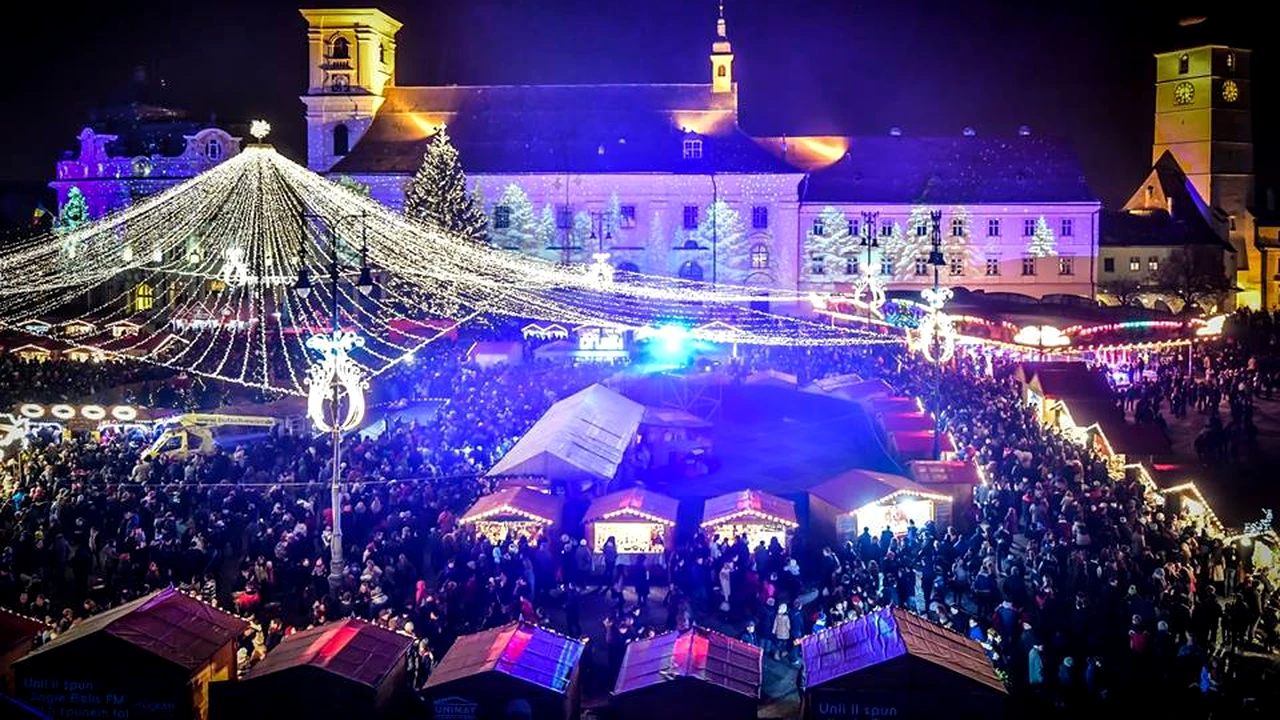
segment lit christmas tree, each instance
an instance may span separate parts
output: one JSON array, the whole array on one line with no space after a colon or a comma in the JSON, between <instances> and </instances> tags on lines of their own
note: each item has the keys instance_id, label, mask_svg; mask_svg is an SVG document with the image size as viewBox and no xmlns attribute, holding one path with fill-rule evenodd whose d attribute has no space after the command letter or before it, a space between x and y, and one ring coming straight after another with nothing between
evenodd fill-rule
<instances>
[{"instance_id":1,"label":"lit christmas tree","mask_svg":"<svg viewBox=\"0 0 1280 720\"><path fill-rule=\"evenodd\" d=\"M616 238L621 228L621 205L619 197L615 190L610 196L602 218L603 230L610 235Z\"/></svg>"},{"instance_id":2,"label":"lit christmas tree","mask_svg":"<svg viewBox=\"0 0 1280 720\"><path fill-rule=\"evenodd\" d=\"M364 197L369 197L371 193L370 186L347 175L341 175L334 181L337 185Z\"/></svg>"},{"instance_id":3,"label":"lit christmas tree","mask_svg":"<svg viewBox=\"0 0 1280 720\"><path fill-rule=\"evenodd\" d=\"M549 260L555 261L560 259L561 252L557 249L549 249L559 245L554 212L551 204L545 204L536 224L534 233L537 249L534 254Z\"/></svg>"},{"instance_id":4,"label":"lit christmas tree","mask_svg":"<svg viewBox=\"0 0 1280 720\"><path fill-rule=\"evenodd\" d=\"M573 217L573 225L570 235L571 252L569 258L569 262L585 262L589 259L591 254L597 252L598 239L594 243L591 239L593 228L592 218L588 212L580 211Z\"/></svg>"},{"instance_id":5,"label":"lit christmas tree","mask_svg":"<svg viewBox=\"0 0 1280 720\"><path fill-rule=\"evenodd\" d=\"M806 241L806 266L811 279L830 281L833 275L843 272L843 259L856 242L849 234L848 219L841 211L829 204L820 211L818 223L808 231Z\"/></svg>"},{"instance_id":6,"label":"lit christmas tree","mask_svg":"<svg viewBox=\"0 0 1280 720\"><path fill-rule=\"evenodd\" d=\"M65 235L70 234L90 221L86 200L78 187L73 186L69 189L67 198L54 225L55 231ZM76 245L65 238L62 243L64 251L68 258L74 258L77 250Z\"/></svg>"},{"instance_id":7,"label":"lit christmas tree","mask_svg":"<svg viewBox=\"0 0 1280 720\"><path fill-rule=\"evenodd\" d=\"M494 208L495 224L490 233L493 244L499 247L536 254L545 249L545 244L540 245L537 235L536 223L532 206L528 196L518 184L512 183L507 185ZM496 222L500 209L506 211L506 227L497 227Z\"/></svg>"},{"instance_id":8,"label":"lit christmas tree","mask_svg":"<svg viewBox=\"0 0 1280 720\"><path fill-rule=\"evenodd\" d=\"M656 209L649 224L649 236L645 248L642 271L651 274L664 275L669 273L668 258L673 255L665 230L662 212Z\"/></svg>"},{"instance_id":9,"label":"lit christmas tree","mask_svg":"<svg viewBox=\"0 0 1280 720\"><path fill-rule=\"evenodd\" d=\"M421 164L406 190L405 211L406 216L424 223L478 242L485 240L488 224L482 204L478 204L476 196L468 194L466 178L456 149L451 142L445 128L441 127L430 142Z\"/></svg>"},{"instance_id":10,"label":"lit christmas tree","mask_svg":"<svg viewBox=\"0 0 1280 720\"><path fill-rule=\"evenodd\" d=\"M1037 257L1057 256L1056 239L1044 216L1040 216L1036 222L1034 232L1027 245L1027 254Z\"/></svg>"},{"instance_id":11,"label":"lit christmas tree","mask_svg":"<svg viewBox=\"0 0 1280 720\"><path fill-rule=\"evenodd\" d=\"M749 251L746 247L746 228L739 213L722 200L718 200L706 209L696 231L700 246L714 249L713 255L718 265L724 272L719 273L718 281L736 283L744 280L750 269Z\"/></svg>"},{"instance_id":12,"label":"lit christmas tree","mask_svg":"<svg viewBox=\"0 0 1280 720\"><path fill-rule=\"evenodd\" d=\"M959 256L965 269L977 271L983 268L984 257L980 257L972 237L971 217L965 206L955 206L951 208L948 225L944 226L943 249L949 261L953 257Z\"/></svg>"}]
</instances>

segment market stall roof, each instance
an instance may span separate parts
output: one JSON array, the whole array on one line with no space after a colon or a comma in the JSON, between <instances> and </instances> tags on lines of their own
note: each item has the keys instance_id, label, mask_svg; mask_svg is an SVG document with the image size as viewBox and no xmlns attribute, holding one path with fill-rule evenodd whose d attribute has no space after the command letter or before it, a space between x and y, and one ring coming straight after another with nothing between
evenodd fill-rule
<instances>
[{"instance_id":1,"label":"market stall roof","mask_svg":"<svg viewBox=\"0 0 1280 720\"><path fill-rule=\"evenodd\" d=\"M778 387L796 387L798 383L798 379L795 375L772 369L766 369L749 373L744 379L744 384L753 385L762 385Z\"/></svg>"},{"instance_id":2,"label":"market stall roof","mask_svg":"<svg viewBox=\"0 0 1280 720\"><path fill-rule=\"evenodd\" d=\"M1129 423L1122 418L1099 421L1099 427L1112 451L1130 456L1158 456L1172 454L1172 447L1168 438L1157 425Z\"/></svg>"},{"instance_id":3,"label":"market stall roof","mask_svg":"<svg viewBox=\"0 0 1280 720\"><path fill-rule=\"evenodd\" d=\"M673 498L639 487L634 487L625 490L605 495L595 499L590 505L583 518L584 523L618 518L655 519L673 526L677 518L679 502Z\"/></svg>"},{"instance_id":4,"label":"market stall roof","mask_svg":"<svg viewBox=\"0 0 1280 720\"><path fill-rule=\"evenodd\" d=\"M525 486L504 488L490 494L481 497L458 519L461 524L471 523L490 517L502 517L519 516L552 524L559 522L563 504L563 498Z\"/></svg>"},{"instance_id":5,"label":"market stall roof","mask_svg":"<svg viewBox=\"0 0 1280 720\"><path fill-rule=\"evenodd\" d=\"M628 644L614 690L615 696L680 678L692 678L752 698L759 698L763 674L763 653L761 648L703 628L695 628L685 632L669 632L646 639L636 640Z\"/></svg>"},{"instance_id":6,"label":"market stall roof","mask_svg":"<svg viewBox=\"0 0 1280 720\"><path fill-rule=\"evenodd\" d=\"M0 608L0 656L22 644L29 648L36 637L50 628L40 620L16 613L6 609Z\"/></svg>"},{"instance_id":7,"label":"market stall roof","mask_svg":"<svg viewBox=\"0 0 1280 720\"><path fill-rule=\"evenodd\" d=\"M912 398L900 396L891 397L874 397L869 399L867 403L872 411L877 414L885 414L919 412L921 408L919 402Z\"/></svg>"},{"instance_id":8,"label":"market stall roof","mask_svg":"<svg viewBox=\"0 0 1280 720\"><path fill-rule=\"evenodd\" d=\"M712 423L708 422L685 410L674 408L645 406L642 420L642 424L651 426L664 427L695 428L705 428L712 427Z\"/></svg>"},{"instance_id":9,"label":"market stall roof","mask_svg":"<svg viewBox=\"0 0 1280 720\"><path fill-rule=\"evenodd\" d=\"M932 430L933 420L923 412L911 412L909 413L894 413L881 415L879 422L887 432Z\"/></svg>"},{"instance_id":10,"label":"market stall roof","mask_svg":"<svg viewBox=\"0 0 1280 720\"><path fill-rule=\"evenodd\" d=\"M1045 363L1044 366L1027 368L1023 373L1027 383L1047 398L1093 398L1104 400L1113 396L1112 390L1103 373L1090 369L1083 363Z\"/></svg>"},{"instance_id":11,"label":"market stall roof","mask_svg":"<svg viewBox=\"0 0 1280 720\"><path fill-rule=\"evenodd\" d=\"M941 499L945 496L902 476L861 469L853 469L812 487L807 491L810 495L826 502L842 512L852 512L883 499L895 493L911 494L921 497Z\"/></svg>"},{"instance_id":12,"label":"market stall roof","mask_svg":"<svg viewBox=\"0 0 1280 720\"><path fill-rule=\"evenodd\" d=\"M616 473L644 415L645 407L600 384L594 384L554 404L517 442L489 472L489 476L512 475L537 475L557 479L611 480Z\"/></svg>"},{"instance_id":13,"label":"market stall roof","mask_svg":"<svg viewBox=\"0 0 1280 720\"><path fill-rule=\"evenodd\" d=\"M1004 685L997 676L983 648L977 642L939 626L899 608L882 609L802 639L801 648L805 671L805 687L810 689L878 664L908 655L936 665L983 687L1001 693L1007 692Z\"/></svg>"},{"instance_id":14,"label":"market stall roof","mask_svg":"<svg viewBox=\"0 0 1280 720\"><path fill-rule=\"evenodd\" d=\"M936 484L947 484L978 485L982 483L980 474L977 467L974 463L966 461L946 461L919 460L909 463L909 471L912 477L916 482L926 486Z\"/></svg>"},{"instance_id":15,"label":"market stall roof","mask_svg":"<svg viewBox=\"0 0 1280 720\"><path fill-rule=\"evenodd\" d=\"M901 457L912 458L924 454L932 454L933 438L933 433L930 429L926 431L897 431L891 433L892 443ZM940 448L942 452L946 453L955 451L954 441L949 434L944 432L940 438Z\"/></svg>"},{"instance_id":16,"label":"market stall roof","mask_svg":"<svg viewBox=\"0 0 1280 720\"><path fill-rule=\"evenodd\" d=\"M105 633L192 672L202 667L219 650L238 637L249 625L243 620L169 587L89 618L45 644L18 662L61 648L96 633Z\"/></svg>"},{"instance_id":17,"label":"market stall roof","mask_svg":"<svg viewBox=\"0 0 1280 720\"><path fill-rule=\"evenodd\" d=\"M566 693L585 646L583 642L525 622L514 623L458 638L433 671L426 685L430 688L485 673L496 672L560 694Z\"/></svg>"},{"instance_id":18,"label":"market stall roof","mask_svg":"<svg viewBox=\"0 0 1280 720\"><path fill-rule=\"evenodd\" d=\"M816 380L804 388L805 392L825 393L829 394L837 390L856 385L862 382L862 378L858 374L849 373L824 377Z\"/></svg>"},{"instance_id":19,"label":"market stall roof","mask_svg":"<svg viewBox=\"0 0 1280 720\"><path fill-rule=\"evenodd\" d=\"M523 358L523 346L518 341L477 341L467 350L467 359L483 367L487 367L501 363L518 364Z\"/></svg>"},{"instance_id":20,"label":"market stall roof","mask_svg":"<svg viewBox=\"0 0 1280 720\"><path fill-rule=\"evenodd\" d=\"M413 642L411 637L385 629L361 620L349 618L340 622L329 623L287 636L256 665L244 678L247 682L266 675L299 667L313 667L343 679L374 687L401 665Z\"/></svg>"},{"instance_id":21,"label":"market stall roof","mask_svg":"<svg viewBox=\"0 0 1280 720\"><path fill-rule=\"evenodd\" d=\"M711 498L705 501L702 526L706 527L720 524L742 516L779 522L792 527L798 527L798 523L794 503L762 491L748 489Z\"/></svg>"}]
</instances>

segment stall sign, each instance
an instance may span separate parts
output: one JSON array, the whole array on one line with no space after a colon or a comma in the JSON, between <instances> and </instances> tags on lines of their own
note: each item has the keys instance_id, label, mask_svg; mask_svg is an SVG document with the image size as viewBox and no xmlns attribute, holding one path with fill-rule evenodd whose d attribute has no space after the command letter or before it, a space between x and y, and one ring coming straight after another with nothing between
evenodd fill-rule
<instances>
[{"instance_id":1,"label":"stall sign","mask_svg":"<svg viewBox=\"0 0 1280 720\"><path fill-rule=\"evenodd\" d=\"M455 696L434 700L433 705L433 717L437 720L474 720L477 716L477 703Z\"/></svg>"}]
</instances>

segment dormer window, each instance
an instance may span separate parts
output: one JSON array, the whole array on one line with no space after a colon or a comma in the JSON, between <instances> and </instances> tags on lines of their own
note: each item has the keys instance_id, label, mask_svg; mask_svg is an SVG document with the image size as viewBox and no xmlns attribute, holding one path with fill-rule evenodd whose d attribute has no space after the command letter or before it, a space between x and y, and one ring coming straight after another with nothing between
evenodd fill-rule
<instances>
[{"instance_id":1,"label":"dormer window","mask_svg":"<svg viewBox=\"0 0 1280 720\"><path fill-rule=\"evenodd\" d=\"M207 159L215 161L219 160L222 155L222 148L220 143L218 140L215 139L208 141L205 147L205 154Z\"/></svg>"},{"instance_id":2,"label":"dormer window","mask_svg":"<svg viewBox=\"0 0 1280 720\"><path fill-rule=\"evenodd\" d=\"M686 160L698 160L703 158L703 142L701 138L690 137L683 140L682 147L682 157Z\"/></svg>"},{"instance_id":3,"label":"dormer window","mask_svg":"<svg viewBox=\"0 0 1280 720\"><path fill-rule=\"evenodd\" d=\"M1189 70L1189 55L1185 53L1179 57L1178 64L1178 74L1183 75L1188 74Z\"/></svg>"},{"instance_id":4,"label":"dormer window","mask_svg":"<svg viewBox=\"0 0 1280 720\"><path fill-rule=\"evenodd\" d=\"M331 59L350 59L350 42L345 38L339 37L332 42Z\"/></svg>"}]
</instances>

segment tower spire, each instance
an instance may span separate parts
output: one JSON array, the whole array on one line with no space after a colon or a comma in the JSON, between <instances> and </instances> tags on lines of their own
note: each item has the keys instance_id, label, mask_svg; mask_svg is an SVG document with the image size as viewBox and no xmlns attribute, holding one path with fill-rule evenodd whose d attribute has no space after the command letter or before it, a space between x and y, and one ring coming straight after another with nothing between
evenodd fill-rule
<instances>
[{"instance_id":1,"label":"tower spire","mask_svg":"<svg viewBox=\"0 0 1280 720\"><path fill-rule=\"evenodd\" d=\"M726 23L724 15L724 0L719 0L718 5L717 36L718 38L727 39L727 32Z\"/></svg>"},{"instance_id":2,"label":"tower spire","mask_svg":"<svg viewBox=\"0 0 1280 720\"><path fill-rule=\"evenodd\" d=\"M712 51L710 57L712 68L712 93L726 93L731 92L733 87L732 70L733 53L731 45L727 37L727 28L724 13L724 0L718 0L718 15L716 27L717 36L712 45Z\"/></svg>"}]
</instances>

